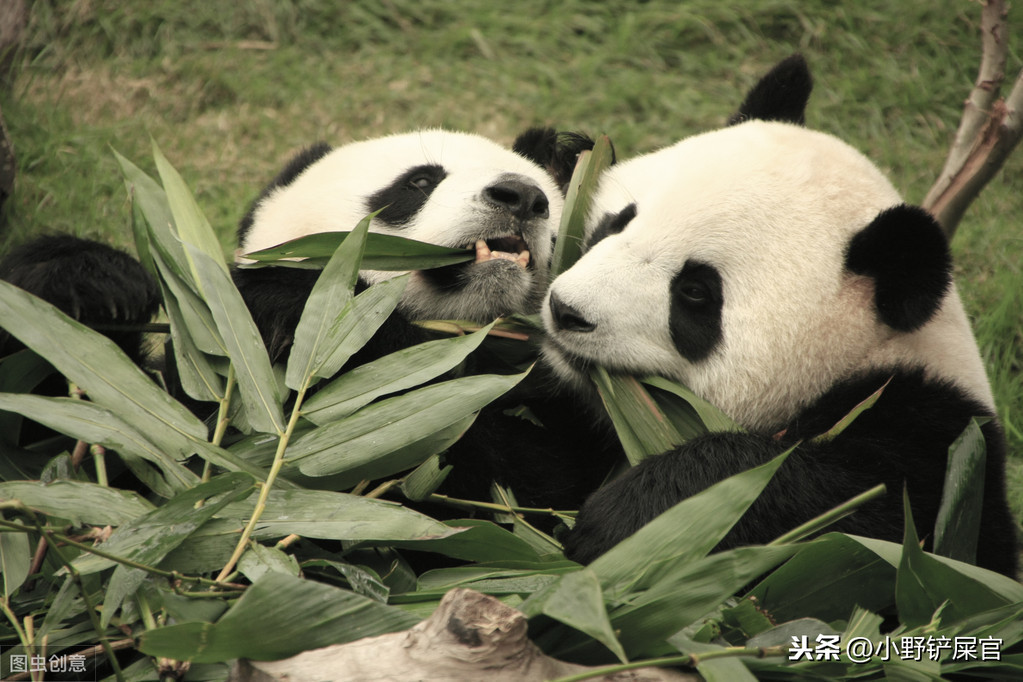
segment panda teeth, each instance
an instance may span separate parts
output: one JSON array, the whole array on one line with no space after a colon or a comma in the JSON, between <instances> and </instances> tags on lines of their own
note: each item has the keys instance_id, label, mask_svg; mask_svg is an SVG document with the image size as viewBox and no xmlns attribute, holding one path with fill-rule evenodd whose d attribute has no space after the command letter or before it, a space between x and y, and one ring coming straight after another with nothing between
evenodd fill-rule
<instances>
[{"instance_id":1,"label":"panda teeth","mask_svg":"<svg viewBox=\"0 0 1023 682\"><path fill-rule=\"evenodd\" d=\"M475 263L481 263L493 260L504 260L512 262L525 269L528 265L530 260L530 254L528 250L524 249L518 253L512 253L504 251L493 250L487 245L486 241L481 239L475 243L476 252Z\"/></svg>"}]
</instances>

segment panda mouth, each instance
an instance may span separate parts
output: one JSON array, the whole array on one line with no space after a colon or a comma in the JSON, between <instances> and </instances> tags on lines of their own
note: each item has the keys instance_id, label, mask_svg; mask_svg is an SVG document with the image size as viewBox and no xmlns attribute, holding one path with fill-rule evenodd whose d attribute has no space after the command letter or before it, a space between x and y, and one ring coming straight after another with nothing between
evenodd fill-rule
<instances>
[{"instance_id":1,"label":"panda mouth","mask_svg":"<svg viewBox=\"0 0 1023 682\"><path fill-rule=\"evenodd\" d=\"M475 249L476 253L474 262L478 264L495 260L502 260L511 262L525 270L531 263L531 257L526 241L518 236L508 236L486 240L480 239L475 242Z\"/></svg>"}]
</instances>

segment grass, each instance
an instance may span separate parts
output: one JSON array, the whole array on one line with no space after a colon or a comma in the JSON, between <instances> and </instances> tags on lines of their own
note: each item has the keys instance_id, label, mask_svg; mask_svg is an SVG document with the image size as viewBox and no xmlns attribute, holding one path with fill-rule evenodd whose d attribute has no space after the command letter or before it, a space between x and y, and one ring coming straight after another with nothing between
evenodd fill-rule
<instances>
[{"instance_id":1,"label":"grass","mask_svg":"<svg viewBox=\"0 0 1023 682\"><path fill-rule=\"evenodd\" d=\"M807 124L843 137L881 164L910 201L921 200L941 166L979 59L979 6L973 2L916 0L891 9L891 3L763 0L740 7L711 0L635 3L523 0L511 6L479 0L389 0L379 3L255 0L231 3L166 0L130 4L117 0L36 0L10 88L0 94L0 104L18 154L19 180L0 235L0 250L43 231L71 232L124 245L130 242L125 192L110 148L145 166L154 138L193 189L228 251L233 248L234 225L262 186L294 150L320 139L335 143L424 126L474 130L505 142L529 125L544 124L611 135L621 158L644 152L722 123L755 78L780 58L799 50L808 57L817 79ZM1013 505L1023 517L1023 239L1015 223L1023 205L1023 152L1019 152L968 212L954 242L961 288L988 364L1013 454ZM1009 37L1022 35L1023 13L1011 12ZM1012 44L1009 74L1020 69L1019 44Z\"/></svg>"}]
</instances>

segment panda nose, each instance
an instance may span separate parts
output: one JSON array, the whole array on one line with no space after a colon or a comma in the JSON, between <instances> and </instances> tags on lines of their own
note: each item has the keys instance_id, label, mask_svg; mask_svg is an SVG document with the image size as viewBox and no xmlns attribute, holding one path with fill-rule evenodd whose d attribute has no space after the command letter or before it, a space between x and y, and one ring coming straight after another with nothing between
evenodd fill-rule
<instances>
[{"instance_id":1,"label":"panda nose","mask_svg":"<svg viewBox=\"0 0 1023 682\"><path fill-rule=\"evenodd\" d=\"M524 220L549 217L549 202L547 197L537 185L515 178L504 178L485 188L482 193L487 201L497 207L510 213L515 217Z\"/></svg>"},{"instance_id":2,"label":"panda nose","mask_svg":"<svg viewBox=\"0 0 1023 682\"><path fill-rule=\"evenodd\" d=\"M549 298L549 309L556 329L562 331L585 332L591 332L596 328L596 324L589 321L575 308L563 302L552 292Z\"/></svg>"}]
</instances>

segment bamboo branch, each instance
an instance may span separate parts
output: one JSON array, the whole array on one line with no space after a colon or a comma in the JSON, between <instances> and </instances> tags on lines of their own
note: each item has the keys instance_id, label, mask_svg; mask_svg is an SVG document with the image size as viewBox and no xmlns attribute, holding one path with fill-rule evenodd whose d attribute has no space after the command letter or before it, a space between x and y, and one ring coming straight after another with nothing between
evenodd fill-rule
<instances>
[{"instance_id":1,"label":"bamboo branch","mask_svg":"<svg viewBox=\"0 0 1023 682\"><path fill-rule=\"evenodd\" d=\"M1008 53L1007 6L1005 0L987 0L983 5L981 20L982 56L977 80L965 103L961 121L941 174L924 199L922 206L934 214L950 239L953 235L965 211L987 183L996 175L1023 135L1020 112L1023 101L1023 71L1018 75L1009 96L1003 100L999 96L1005 77L1005 67Z\"/></svg>"}]
</instances>

